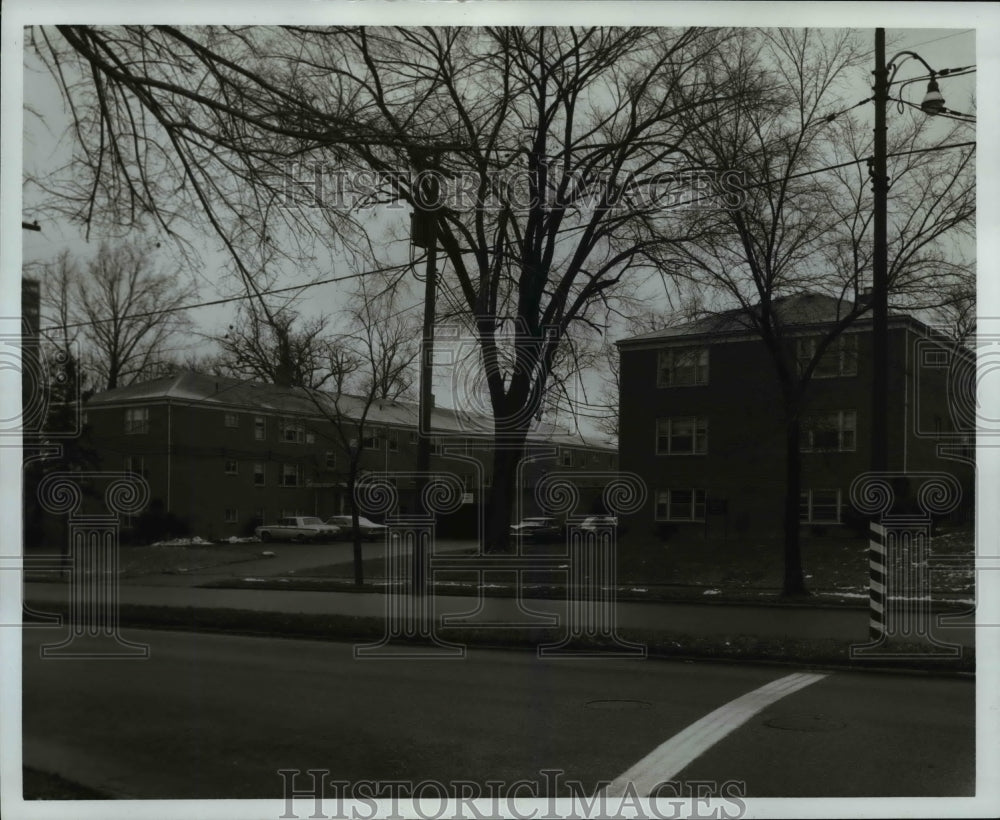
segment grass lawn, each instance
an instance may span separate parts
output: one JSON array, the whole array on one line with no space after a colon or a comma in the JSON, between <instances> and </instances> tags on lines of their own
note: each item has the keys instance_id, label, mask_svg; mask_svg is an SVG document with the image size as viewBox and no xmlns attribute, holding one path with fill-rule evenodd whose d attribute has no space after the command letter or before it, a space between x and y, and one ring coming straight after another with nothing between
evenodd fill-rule
<instances>
[{"instance_id":1,"label":"grass lawn","mask_svg":"<svg viewBox=\"0 0 1000 820\"><path fill-rule=\"evenodd\" d=\"M619 586L691 588L695 594L775 594L781 590L783 576L783 556L781 543L742 542L736 543L675 542L639 545L624 538L618 547L617 578ZM827 539L803 539L802 554L807 587L812 591L837 593L848 596L868 597L868 544L864 538ZM974 549L971 531L958 531L933 537L931 547L931 556L958 560L946 567L931 570L931 589L935 594L972 599L974 592ZM353 565L348 562L295 572L294 578L353 579ZM564 585L568 579L566 569L558 570L532 570L525 573L523 584ZM473 571L435 570L435 581L442 585L476 583L479 575ZM367 583L385 581L385 561L381 558L364 560L364 576ZM565 553L561 545L529 545L526 554L556 556ZM510 571L489 571L483 583L510 584L514 578ZM473 550L448 554L471 555Z\"/></svg>"}]
</instances>

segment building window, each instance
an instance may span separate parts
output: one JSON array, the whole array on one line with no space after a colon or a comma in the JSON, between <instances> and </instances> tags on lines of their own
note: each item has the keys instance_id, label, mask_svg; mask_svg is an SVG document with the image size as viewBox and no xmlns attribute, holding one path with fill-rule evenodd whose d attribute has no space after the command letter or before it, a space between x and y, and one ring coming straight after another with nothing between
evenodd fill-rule
<instances>
[{"instance_id":1,"label":"building window","mask_svg":"<svg viewBox=\"0 0 1000 820\"><path fill-rule=\"evenodd\" d=\"M331 450L327 450L325 453L325 469L332 470L336 468L336 455L335 451Z\"/></svg>"},{"instance_id":2,"label":"building window","mask_svg":"<svg viewBox=\"0 0 1000 820\"><path fill-rule=\"evenodd\" d=\"M254 486L265 486L265 467L264 463L254 463L253 474L253 482Z\"/></svg>"},{"instance_id":3,"label":"building window","mask_svg":"<svg viewBox=\"0 0 1000 820\"><path fill-rule=\"evenodd\" d=\"M239 414L227 412L224 415L224 426L228 428L237 428L239 425Z\"/></svg>"},{"instance_id":4,"label":"building window","mask_svg":"<svg viewBox=\"0 0 1000 820\"><path fill-rule=\"evenodd\" d=\"M817 489L805 491L801 494L800 507L800 520L804 523L839 523L841 510L841 493L839 489Z\"/></svg>"},{"instance_id":5,"label":"building window","mask_svg":"<svg viewBox=\"0 0 1000 820\"><path fill-rule=\"evenodd\" d=\"M294 443L303 443L306 439L304 426L300 423L286 420L282 422L280 430L280 439L285 442Z\"/></svg>"},{"instance_id":6,"label":"building window","mask_svg":"<svg viewBox=\"0 0 1000 820\"><path fill-rule=\"evenodd\" d=\"M363 445L364 449L377 450L381 448L381 441L378 430L372 430L372 431L365 433L363 437Z\"/></svg>"},{"instance_id":7,"label":"building window","mask_svg":"<svg viewBox=\"0 0 1000 820\"><path fill-rule=\"evenodd\" d=\"M226 459L224 468L225 474L230 475L238 475L238 461L235 459Z\"/></svg>"},{"instance_id":8,"label":"building window","mask_svg":"<svg viewBox=\"0 0 1000 820\"><path fill-rule=\"evenodd\" d=\"M387 447L390 452L397 452L399 448L399 434L397 430L393 429L387 429L386 432Z\"/></svg>"},{"instance_id":9,"label":"building window","mask_svg":"<svg viewBox=\"0 0 1000 820\"><path fill-rule=\"evenodd\" d=\"M432 438L430 442L430 453L436 455L440 455L442 451L442 445L440 440L436 438Z\"/></svg>"},{"instance_id":10,"label":"building window","mask_svg":"<svg viewBox=\"0 0 1000 820\"><path fill-rule=\"evenodd\" d=\"M656 497L655 516L656 520L667 521L705 521L706 491L702 489L669 489L658 492Z\"/></svg>"},{"instance_id":11,"label":"building window","mask_svg":"<svg viewBox=\"0 0 1000 820\"><path fill-rule=\"evenodd\" d=\"M230 524L234 524L238 523L238 512L236 508L225 508L225 523Z\"/></svg>"},{"instance_id":12,"label":"building window","mask_svg":"<svg viewBox=\"0 0 1000 820\"><path fill-rule=\"evenodd\" d=\"M314 444L316 440L315 431L306 429L305 434L305 442L308 444Z\"/></svg>"},{"instance_id":13,"label":"building window","mask_svg":"<svg viewBox=\"0 0 1000 820\"><path fill-rule=\"evenodd\" d=\"M566 449L562 449L560 453L560 462L562 466L569 467L573 467L573 454L571 450Z\"/></svg>"},{"instance_id":14,"label":"building window","mask_svg":"<svg viewBox=\"0 0 1000 820\"><path fill-rule=\"evenodd\" d=\"M254 420L254 434L255 440L262 441L266 439L266 422L264 417L256 416Z\"/></svg>"},{"instance_id":15,"label":"building window","mask_svg":"<svg viewBox=\"0 0 1000 820\"><path fill-rule=\"evenodd\" d=\"M260 508L255 510L254 509L253 517L255 525L260 525L265 523L265 508Z\"/></svg>"},{"instance_id":16,"label":"building window","mask_svg":"<svg viewBox=\"0 0 1000 820\"><path fill-rule=\"evenodd\" d=\"M856 375L858 362L858 334L841 334L829 345L817 363L813 372L813 378L830 378ZM815 337L796 339L796 352L800 373L804 372L814 357L821 339Z\"/></svg>"},{"instance_id":17,"label":"building window","mask_svg":"<svg viewBox=\"0 0 1000 820\"><path fill-rule=\"evenodd\" d=\"M300 468L298 464L282 464L281 485L287 487L297 487L300 483Z\"/></svg>"},{"instance_id":18,"label":"building window","mask_svg":"<svg viewBox=\"0 0 1000 820\"><path fill-rule=\"evenodd\" d=\"M133 473L138 475L145 479L148 479L148 472L143 456L127 455L123 457L123 468L125 472Z\"/></svg>"},{"instance_id":19,"label":"building window","mask_svg":"<svg viewBox=\"0 0 1000 820\"><path fill-rule=\"evenodd\" d=\"M149 423L149 412L148 408L142 407L140 408L127 408L125 411L125 431L125 435L144 434L148 433Z\"/></svg>"},{"instance_id":20,"label":"building window","mask_svg":"<svg viewBox=\"0 0 1000 820\"><path fill-rule=\"evenodd\" d=\"M418 433L415 431L411 431L409 434L409 444L416 445L418 441Z\"/></svg>"},{"instance_id":21,"label":"building window","mask_svg":"<svg viewBox=\"0 0 1000 820\"><path fill-rule=\"evenodd\" d=\"M707 347L691 347L689 348L670 348L659 351L658 356L657 387L697 385L707 384L709 373L709 352Z\"/></svg>"},{"instance_id":22,"label":"building window","mask_svg":"<svg viewBox=\"0 0 1000 820\"><path fill-rule=\"evenodd\" d=\"M708 422L706 418L690 417L678 417L657 420L656 439L656 454L661 455L678 455L705 454L707 450L707 434Z\"/></svg>"},{"instance_id":23,"label":"building window","mask_svg":"<svg viewBox=\"0 0 1000 820\"><path fill-rule=\"evenodd\" d=\"M810 414L803 418L800 437L801 451L806 452L833 451L854 451L856 444L856 413L853 409Z\"/></svg>"}]
</instances>

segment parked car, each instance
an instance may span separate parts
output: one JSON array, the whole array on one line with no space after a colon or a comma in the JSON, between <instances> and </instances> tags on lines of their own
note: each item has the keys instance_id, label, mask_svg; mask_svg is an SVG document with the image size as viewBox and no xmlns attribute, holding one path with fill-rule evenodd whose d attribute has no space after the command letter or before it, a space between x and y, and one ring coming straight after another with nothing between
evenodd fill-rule
<instances>
[{"instance_id":1,"label":"parked car","mask_svg":"<svg viewBox=\"0 0 1000 820\"><path fill-rule=\"evenodd\" d=\"M340 528L323 522L319 517L311 516L280 517L275 524L267 524L259 526L255 529L256 535L263 541L273 541L277 540L301 542L323 540L333 540L340 532Z\"/></svg>"},{"instance_id":2,"label":"parked car","mask_svg":"<svg viewBox=\"0 0 1000 820\"><path fill-rule=\"evenodd\" d=\"M534 542L557 541L564 539L565 529L558 519L550 517L527 517L517 524L511 526L510 531L512 537Z\"/></svg>"},{"instance_id":3,"label":"parked car","mask_svg":"<svg viewBox=\"0 0 1000 820\"><path fill-rule=\"evenodd\" d=\"M358 524L361 538L371 541L382 539L387 529L385 525L377 523L359 515ZM340 538L352 539L352 517L348 515L337 515L327 518L326 523L340 528Z\"/></svg>"},{"instance_id":4,"label":"parked car","mask_svg":"<svg viewBox=\"0 0 1000 820\"><path fill-rule=\"evenodd\" d=\"M614 528L618 528L618 521L617 516L609 515L596 515L586 517L580 524L580 529L587 530L595 530L599 526L609 525Z\"/></svg>"}]
</instances>

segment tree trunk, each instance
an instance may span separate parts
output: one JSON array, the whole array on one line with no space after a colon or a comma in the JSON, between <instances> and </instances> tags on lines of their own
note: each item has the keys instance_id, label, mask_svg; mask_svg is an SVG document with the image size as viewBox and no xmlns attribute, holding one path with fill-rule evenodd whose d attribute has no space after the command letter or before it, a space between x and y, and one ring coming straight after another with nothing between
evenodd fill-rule
<instances>
[{"instance_id":1,"label":"tree trunk","mask_svg":"<svg viewBox=\"0 0 1000 820\"><path fill-rule=\"evenodd\" d=\"M505 442L502 448L498 447L494 452L492 471L492 484L486 518L485 552L510 552L510 528L518 490L516 482L518 467L524 455L524 440L520 444Z\"/></svg>"},{"instance_id":2,"label":"tree trunk","mask_svg":"<svg viewBox=\"0 0 1000 820\"><path fill-rule=\"evenodd\" d=\"M359 529L359 515L355 498L355 488L357 472L357 464L352 464L349 469L347 485L351 515L352 529L353 551L354 583L359 587L364 585L363 552Z\"/></svg>"},{"instance_id":3,"label":"tree trunk","mask_svg":"<svg viewBox=\"0 0 1000 820\"><path fill-rule=\"evenodd\" d=\"M797 404L786 400L786 488L784 506L784 565L783 596L803 596L809 594L805 584L801 556L800 523L801 481L800 421Z\"/></svg>"}]
</instances>

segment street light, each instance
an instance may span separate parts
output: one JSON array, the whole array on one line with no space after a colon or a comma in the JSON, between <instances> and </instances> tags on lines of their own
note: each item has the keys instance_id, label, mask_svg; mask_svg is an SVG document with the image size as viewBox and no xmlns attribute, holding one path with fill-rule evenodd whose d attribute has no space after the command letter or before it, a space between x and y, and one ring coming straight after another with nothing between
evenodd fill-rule
<instances>
[{"instance_id":1,"label":"street light","mask_svg":"<svg viewBox=\"0 0 1000 820\"><path fill-rule=\"evenodd\" d=\"M872 398L871 469L876 472L883 472L889 469L888 426L888 256L887 233L887 196L888 192L886 126L885 119L890 79L898 71L900 58L911 57L919 61L928 71L930 78L927 90L920 107L925 114L934 116L946 110L936 78L950 72L934 70L922 57L911 51L900 51L887 64L885 57L885 28L877 28L875 35L875 55L876 59L874 92L875 116L873 155L871 169L874 217L873 231L872 330Z\"/></svg>"}]
</instances>

